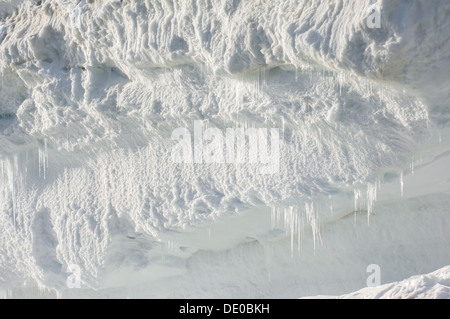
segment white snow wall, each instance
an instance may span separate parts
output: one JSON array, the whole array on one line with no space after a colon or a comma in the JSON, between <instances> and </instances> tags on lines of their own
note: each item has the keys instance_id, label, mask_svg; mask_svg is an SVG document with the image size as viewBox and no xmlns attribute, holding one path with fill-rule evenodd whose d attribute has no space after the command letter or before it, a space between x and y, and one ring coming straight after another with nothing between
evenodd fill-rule
<instances>
[{"instance_id":1,"label":"white snow wall","mask_svg":"<svg viewBox=\"0 0 450 319\"><path fill-rule=\"evenodd\" d=\"M449 117L448 109L450 80L449 2L445 0L423 1L378 0L382 10L381 29L367 28L369 1L158 1L47 1L25 1L15 10L16 3L1 1L0 44L0 156L1 160L0 201L0 281L3 287L14 287L29 279L42 287L60 290L66 286L60 273L71 263L83 267L83 286L98 287L112 240L115 236L139 233L157 238L165 231L200 225L254 206L301 206L315 198L341 192L374 182L387 170L398 170L410 164L416 151L432 141L437 127L445 127ZM171 161L171 131L180 126L192 129L193 121L199 119L209 126L222 128L245 127L281 128L282 132L280 171L273 175L260 175L255 165L178 165ZM344 210L335 214L345 215L350 212Z\"/></svg>"}]
</instances>

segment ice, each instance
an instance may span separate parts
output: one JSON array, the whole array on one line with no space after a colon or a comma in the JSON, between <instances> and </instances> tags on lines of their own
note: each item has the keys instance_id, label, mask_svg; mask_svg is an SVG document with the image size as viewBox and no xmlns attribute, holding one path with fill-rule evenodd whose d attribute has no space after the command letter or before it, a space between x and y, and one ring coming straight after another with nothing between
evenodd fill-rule
<instances>
[{"instance_id":1,"label":"ice","mask_svg":"<svg viewBox=\"0 0 450 319\"><path fill-rule=\"evenodd\" d=\"M314 245L314 250L315 250L318 243L321 243L320 228L320 223L318 219L318 214L317 210L315 210L313 201L310 203L305 203L305 208L307 221L310 225L312 230L313 241Z\"/></svg>"},{"instance_id":2,"label":"ice","mask_svg":"<svg viewBox=\"0 0 450 319\"><path fill-rule=\"evenodd\" d=\"M367 216L368 224L370 224L370 217L373 213L374 207L377 197L377 183L371 184L370 182L367 186Z\"/></svg>"},{"instance_id":3,"label":"ice","mask_svg":"<svg viewBox=\"0 0 450 319\"><path fill-rule=\"evenodd\" d=\"M44 140L43 147L38 149L39 163L39 176L43 178L45 180L47 175L48 163L48 155L47 142L48 141Z\"/></svg>"},{"instance_id":4,"label":"ice","mask_svg":"<svg viewBox=\"0 0 450 319\"><path fill-rule=\"evenodd\" d=\"M355 222L356 224L356 219L358 211L359 212L361 212L361 191L358 189L354 189L354 207L353 205L354 217Z\"/></svg>"},{"instance_id":5,"label":"ice","mask_svg":"<svg viewBox=\"0 0 450 319\"><path fill-rule=\"evenodd\" d=\"M1 168L2 194L2 203L5 205L11 205L10 207L12 216L12 221L15 228L16 226L16 215L17 211L16 196L19 185L18 177L20 176L18 170L18 160L16 155L13 159L5 160L1 160ZM5 208L7 209L9 206L5 206Z\"/></svg>"},{"instance_id":6,"label":"ice","mask_svg":"<svg viewBox=\"0 0 450 319\"><path fill-rule=\"evenodd\" d=\"M450 298L450 267L447 266L428 274L423 274L411 277L404 280L379 286L374 288L365 288L352 293L340 296L328 296L328 298L343 299L371 299L375 298L380 299L446 299Z\"/></svg>"}]
</instances>

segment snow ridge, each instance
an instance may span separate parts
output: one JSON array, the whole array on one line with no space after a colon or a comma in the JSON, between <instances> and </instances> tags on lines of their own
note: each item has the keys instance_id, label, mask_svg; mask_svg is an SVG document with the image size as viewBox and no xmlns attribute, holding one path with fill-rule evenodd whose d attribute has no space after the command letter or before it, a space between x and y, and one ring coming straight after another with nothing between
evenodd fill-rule
<instances>
[{"instance_id":1,"label":"snow ridge","mask_svg":"<svg viewBox=\"0 0 450 319\"><path fill-rule=\"evenodd\" d=\"M367 215L371 217L378 190L376 184L386 171L402 169L410 164L413 154L425 144L433 140L436 127L445 125L448 119L449 79L445 72L450 66L448 33L450 4L445 0L438 0L430 7L425 1L379 0L382 11L382 29L370 29L366 24L369 1L279 1L201 0L103 1L45 0L0 2L0 228L2 232L0 244L0 281L5 287L14 286L25 277L37 283L37 287L61 291L66 283L60 279L70 264L77 264L83 267L83 286L94 288L100 285L112 244L120 236L142 237L157 241L162 233L202 225L256 206L279 207L305 207L315 241L321 242L318 220L330 211L319 211L308 204L331 193L340 193L352 203L353 189L367 185ZM253 164L233 165L226 164L186 165L173 163L171 134L178 126L192 130L194 120L202 120L208 126L222 129L240 127L278 128L282 131L280 171L268 176L259 174L259 167ZM335 220L349 213L335 209Z\"/></svg>"}]
</instances>

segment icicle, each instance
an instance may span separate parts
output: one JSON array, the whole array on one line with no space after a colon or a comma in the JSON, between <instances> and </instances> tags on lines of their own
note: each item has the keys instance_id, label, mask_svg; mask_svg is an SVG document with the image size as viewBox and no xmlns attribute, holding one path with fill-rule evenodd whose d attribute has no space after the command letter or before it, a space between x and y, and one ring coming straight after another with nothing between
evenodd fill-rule
<instances>
[{"instance_id":1,"label":"icicle","mask_svg":"<svg viewBox=\"0 0 450 319\"><path fill-rule=\"evenodd\" d=\"M311 204L305 203L306 218L311 227L313 236L313 240L314 252L315 252L317 244L317 241L321 239L320 238L319 225L316 213L314 207L314 202L309 203Z\"/></svg>"},{"instance_id":2,"label":"icicle","mask_svg":"<svg viewBox=\"0 0 450 319\"><path fill-rule=\"evenodd\" d=\"M274 207L271 207L271 229L273 230L275 227L275 216L274 209L275 211Z\"/></svg>"},{"instance_id":3,"label":"icicle","mask_svg":"<svg viewBox=\"0 0 450 319\"><path fill-rule=\"evenodd\" d=\"M280 224L281 216L281 210L275 207L272 207L271 210L271 225L272 229L275 229L281 226Z\"/></svg>"},{"instance_id":4,"label":"icicle","mask_svg":"<svg viewBox=\"0 0 450 319\"><path fill-rule=\"evenodd\" d=\"M354 193L354 221L356 224L356 215L358 211L358 205L361 195L360 190L356 190L355 188ZM360 212L360 207L359 210Z\"/></svg>"},{"instance_id":5,"label":"icicle","mask_svg":"<svg viewBox=\"0 0 450 319\"><path fill-rule=\"evenodd\" d=\"M298 215L294 214L294 207L289 207L289 227L291 243L291 258L293 257L294 249L294 236L296 232L297 222L297 216Z\"/></svg>"},{"instance_id":6,"label":"icicle","mask_svg":"<svg viewBox=\"0 0 450 319\"><path fill-rule=\"evenodd\" d=\"M302 216L298 211L297 214L297 219L298 217L297 224L297 249L299 253L301 250L301 242L303 226L303 220Z\"/></svg>"},{"instance_id":7,"label":"icicle","mask_svg":"<svg viewBox=\"0 0 450 319\"><path fill-rule=\"evenodd\" d=\"M400 181L401 197L405 196L404 195L404 183L403 174L403 170L400 174Z\"/></svg>"},{"instance_id":8,"label":"icicle","mask_svg":"<svg viewBox=\"0 0 450 319\"><path fill-rule=\"evenodd\" d=\"M254 90L255 94L254 98L256 102L257 106L259 103L259 94L260 86L259 88L260 80L260 76L259 69L256 76L256 77Z\"/></svg>"},{"instance_id":9,"label":"icicle","mask_svg":"<svg viewBox=\"0 0 450 319\"><path fill-rule=\"evenodd\" d=\"M370 216L372 215L373 209L377 196L377 185L376 183L372 185L372 184L369 183L367 187L367 210L368 226L370 223Z\"/></svg>"},{"instance_id":10,"label":"icicle","mask_svg":"<svg viewBox=\"0 0 450 319\"><path fill-rule=\"evenodd\" d=\"M269 245L268 245L263 246L264 252L266 271L267 269L267 278L270 283L271 279L271 269L272 251L272 247Z\"/></svg>"},{"instance_id":11,"label":"icicle","mask_svg":"<svg viewBox=\"0 0 450 319\"><path fill-rule=\"evenodd\" d=\"M6 203L10 202L12 206L12 216L14 228L16 225L16 199L17 185L16 176L18 176L18 169L17 156L13 160L9 159L1 161L1 175L2 179L0 181L3 187L2 193L3 201Z\"/></svg>"},{"instance_id":12,"label":"icicle","mask_svg":"<svg viewBox=\"0 0 450 319\"><path fill-rule=\"evenodd\" d=\"M44 149L43 151L40 147L39 150L39 176L44 178L45 181L46 177L48 164L48 155L47 140L44 140Z\"/></svg>"},{"instance_id":13,"label":"icicle","mask_svg":"<svg viewBox=\"0 0 450 319\"><path fill-rule=\"evenodd\" d=\"M342 89L344 81L344 77L343 73L339 73L334 77L336 77L336 81L338 86L339 92L339 96L342 96Z\"/></svg>"},{"instance_id":14,"label":"icicle","mask_svg":"<svg viewBox=\"0 0 450 319\"><path fill-rule=\"evenodd\" d=\"M174 252L175 250L175 243L169 240L167 243L167 248L169 252Z\"/></svg>"},{"instance_id":15,"label":"icicle","mask_svg":"<svg viewBox=\"0 0 450 319\"><path fill-rule=\"evenodd\" d=\"M271 208L271 223L272 229L279 228L284 230L290 241L290 249L291 259L294 255L295 247L296 244L299 252L301 251L301 243L303 236L303 230L306 221L312 229L313 245L314 251L317 249L317 244L322 242L320 231L320 228L317 210L314 207L314 202L309 203L305 203L305 213L301 214L299 208L292 206L285 208ZM303 218L306 217L306 220Z\"/></svg>"},{"instance_id":16,"label":"icicle","mask_svg":"<svg viewBox=\"0 0 450 319\"><path fill-rule=\"evenodd\" d=\"M16 205L16 188L18 187L16 184L20 185L20 181L18 184L17 179L17 177L20 176L19 173L18 157L16 156L14 156L14 161L12 175L12 194L13 198L12 200L13 208L13 212L14 228L16 225L16 210L17 212Z\"/></svg>"}]
</instances>

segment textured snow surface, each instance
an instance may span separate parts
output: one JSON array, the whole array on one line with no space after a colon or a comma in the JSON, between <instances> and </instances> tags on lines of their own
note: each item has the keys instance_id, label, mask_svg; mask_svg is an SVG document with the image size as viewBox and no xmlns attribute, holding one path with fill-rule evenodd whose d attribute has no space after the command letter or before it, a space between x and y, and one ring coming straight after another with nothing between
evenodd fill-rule
<instances>
[{"instance_id":1,"label":"textured snow surface","mask_svg":"<svg viewBox=\"0 0 450 319\"><path fill-rule=\"evenodd\" d=\"M342 1L139 0L45 1L0 1L0 291L7 297L35 296L156 297L295 297L324 294L340 295L365 287L366 266L378 262L386 275L382 283L400 280L449 265L450 131L448 127L450 92L450 3L446 0L423 1L382 0L381 28L367 28L369 1ZM181 126L192 130L194 120L203 120L205 125L222 129L240 127L280 128L280 170L274 175L261 175L257 164L175 164L171 159L172 131ZM66 289L67 266L80 265L82 289Z\"/></svg>"},{"instance_id":2,"label":"textured snow surface","mask_svg":"<svg viewBox=\"0 0 450 319\"><path fill-rule=\"evenodd\" d=\"M356 299L360 298L369 299L421 299L450 299L450 267L445 267L429 274L414 276L405 280L372 288L365 288L359 291L346 295L337 298L344 298Z\"/></svg>"}]
</instances>

